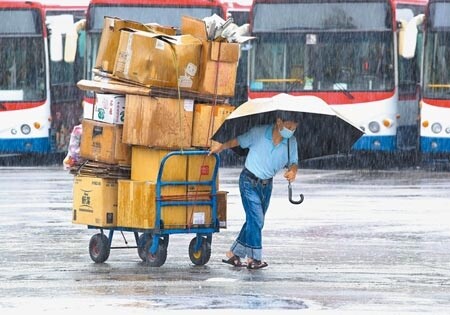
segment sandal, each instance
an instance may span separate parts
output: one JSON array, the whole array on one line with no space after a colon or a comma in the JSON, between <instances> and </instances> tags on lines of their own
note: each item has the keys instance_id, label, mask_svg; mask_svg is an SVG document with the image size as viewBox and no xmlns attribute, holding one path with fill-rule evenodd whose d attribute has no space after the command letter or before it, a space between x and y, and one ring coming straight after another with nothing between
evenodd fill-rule
<instances>
[{"instance_id":1,"label":"sandal","mask_svg":"<svg viewBox=\"0 0 450 315\"><path fill-rule=\"evenodd\" d=\"M227 259L222 259L222 262L229 264L235 267L244 267L248 266L246 264L241 262L240 257L233 255L232 257L226 260Z\"/></svg>"},{"instance_id":2,"label":"sandal","mask_svg":"<svg viewBox=\"0 0 450 315\"><path fill-rule=\"evenodd\" d=\"M252 260L247 266L248 269L260 269L268 266L269 265L265 262L261 262L260 260Z\"/></svg>"}]
</instances>

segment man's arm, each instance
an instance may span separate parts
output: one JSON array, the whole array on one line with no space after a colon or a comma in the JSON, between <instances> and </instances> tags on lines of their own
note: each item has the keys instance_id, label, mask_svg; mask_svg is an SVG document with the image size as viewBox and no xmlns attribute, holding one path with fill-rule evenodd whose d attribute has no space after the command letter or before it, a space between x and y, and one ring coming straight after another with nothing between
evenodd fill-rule
<instances>
[{"instance_id":1,"label":"man's arm","mask_svg":"<svg viewBox=\"0 0 450 315\"><path fill-rule=\"evenodd\" d=\"M210 150L209 154L218 153L226 149L231 148L238 146L239 146L239 143L237 138L234 138L222 144L218 143L215 143L210 149Z\"/></svg>"}]
</instances>

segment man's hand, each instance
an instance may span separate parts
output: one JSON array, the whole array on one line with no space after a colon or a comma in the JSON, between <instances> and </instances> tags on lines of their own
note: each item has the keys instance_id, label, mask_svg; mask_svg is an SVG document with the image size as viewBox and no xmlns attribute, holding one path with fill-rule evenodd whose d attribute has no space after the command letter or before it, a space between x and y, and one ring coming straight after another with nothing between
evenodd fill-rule
<instances>
[{"instance_id":1,"label":"man's hand","mask_svg":"<svg viewBox=\"0 0 450 315\"><path fill-rule=\"evenodd\" d=\"M290 183L294 181L295 181L298 168L297 165L291 165L287 171L285 172L284 176Z\"/></svg>"},{"instance_id":2,"label":"man's hand","mask_svg":"<svg viewBox=\"0 0 450 315\"><path fill-rule=\"evenodd\" d=\"M216 153L221 153L219 152L223 151L223 144L215 142L211 147L208 154L209 155Z\"/></svg>"}]
</instances>

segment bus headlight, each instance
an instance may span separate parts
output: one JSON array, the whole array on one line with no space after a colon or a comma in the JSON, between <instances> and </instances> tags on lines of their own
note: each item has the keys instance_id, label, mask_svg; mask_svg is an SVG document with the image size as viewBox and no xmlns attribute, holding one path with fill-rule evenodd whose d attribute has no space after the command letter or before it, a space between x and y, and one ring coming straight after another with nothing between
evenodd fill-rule
<instances>
[{"instance_id":1,"label":"bus headlight","mask_svg":"<svg viewBox=\"0 0 450 315\"><path fill-rule=\"evenodd\" d=\"M440 123L433 123L431 127L432 132L438 134L436 133L440 133L442 131L442 127Z\"/></svg>"},{"instance_id":2,"label":"bus headlight","mask_svg":"<svg viewBox=\"0 0 450 315\"><path fill-rule=\"evenodd\" d=\"M16 135L17 134L17 130L14 128L10 130L10 131L12 135Z\"/></svg>"},{"instance_id":3,"label":"bus headlight","mask_svg":"<svg viewBox=\"0 0 450 315\"><path fill-rule=\"evenodd\" d=\"M450 127L447 127L445 130L446 133L449 134L450 134Z\"/></svg>"},{"instance_id":4,"label":"bus headlight","mask_svg":"<svg viewBox=\"0 0 450 315\"><path fill-rule=\"evenodd\" d=\"M380 124L377 122L373 121L371 122L370 122L368 126L369 130L373 133L378 133L380 130Z\"/></svg>"},{"instance_id":5,"label":"bus headlight","mask_svg":"<svg viewBox=\"0 0 450 315\"><path fill-rule=\"evenodd\" d=\"M393 125L393 121L390 119L384 119L383 121L383 125L387 128L389 128Z\"/></svg>"},{"instance_id":6,"label":"bus headlight","mask_svg":"<svg viewBox=\"0 0 450 315\"><path fill-rule=\"evenodd\" d=\"M26 135L28 135L31 131L31 127L29 125L25 124L24 123L21 127L21 132Z\"/></svg>"}]
</instances>

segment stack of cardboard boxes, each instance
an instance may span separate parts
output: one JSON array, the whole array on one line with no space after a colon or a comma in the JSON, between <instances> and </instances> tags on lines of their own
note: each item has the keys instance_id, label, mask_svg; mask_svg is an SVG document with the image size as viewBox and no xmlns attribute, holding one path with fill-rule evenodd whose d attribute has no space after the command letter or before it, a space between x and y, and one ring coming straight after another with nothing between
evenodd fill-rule
<instances>
[{"instance_id":1,"label":"stack of cardboard boxes","mask_svg":"<svg viewBox=\"0 0 450 315\"><path fill-rule=\"evenodd\" d=\"M131 169L130 178L104 179L79 175L74 178L74 223L106 227L116 226L133 228L150 229L155 227L156 203L156 184L162 160L169 152L183 150L206 149L211 146L211 136L235 108L221 101L233 95L239 54L239 44L208 41L205 23L201 20L189 17L182 17L181 35L175 36L175 29L105 17L103 30L96 63L98 77L109 93L102 93L94 82L84 82L80 87L85 90L92 86L97 95L91 113L86 114L82 124L81 155L84 159L119 165L128 165ZM187 184L163 186L160 197L165 200L211 200L211 185L196 185L191 182L212 180L216 161L213 156L201 155L174 155L167 159L160 179L164 181L185 182ZM206 205L162 207L161 218L166 228L187 228L191 226L208 226L214 224L211 219L211 207ZM218 214L221 227L226 227L226 192L217 192ZM130 93L130 85L147 88L148 93ZM164 96L153 91L164 90Z\"/></svg>"}]
</instances>

